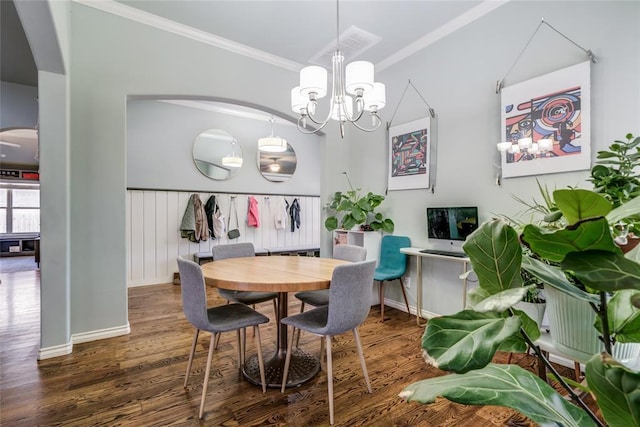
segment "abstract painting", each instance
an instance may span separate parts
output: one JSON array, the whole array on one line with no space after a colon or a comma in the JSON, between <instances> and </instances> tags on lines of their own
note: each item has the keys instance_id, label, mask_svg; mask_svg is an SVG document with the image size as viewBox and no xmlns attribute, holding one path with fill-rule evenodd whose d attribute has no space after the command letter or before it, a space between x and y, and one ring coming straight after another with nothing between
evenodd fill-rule
<instances>
[{"instance_id":1,"label":"abstract painting","mask_svg":"<svg viewBox=\"0 0 640 427\"><path fill-rule=\"evenodd\" d=\"M506 178L510 177L562 172L589 169L591 160L590 143L590 61L566 68L517 84L502 89L502 140L517 144L521 138L530 138L534 144L541 140L551 140L550 149L534 153L523 150L519 152L505 152L502 156L502 176Z\"/></svg>"},{"instance_id":2,"label":"abstract painting","mask_svg":"<svg viewBox=\"0 0 640 427\"><path fill-rule=\"evenodd\" d=\"M429 174L430 150L432 142L430 118L426 118L389 128L389 163L388 190L395 190L425 188L429 188Z\"/></svg>"}]
</instances>

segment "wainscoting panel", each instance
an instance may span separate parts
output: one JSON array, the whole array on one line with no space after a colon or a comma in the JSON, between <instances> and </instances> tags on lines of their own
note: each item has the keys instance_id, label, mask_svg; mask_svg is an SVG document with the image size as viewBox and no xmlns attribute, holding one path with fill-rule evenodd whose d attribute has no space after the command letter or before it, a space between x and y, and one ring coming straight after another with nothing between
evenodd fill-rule
<instances>
[{"instance_id":1,"label":"wainscoting panel","mask_svg":"<svg viewBox=\"0 0 640 427\"><path fill-rule=\"evenodd\" d=\"M231 241L225 236L220 240L212 238L195 243L181 237L179 228L192 192L146 190L127 190L127 268L128 286L137 286L171 282L177 269L176 257L181 256L192 260L195 252L210 252L213 245L241 242L252 242L256 248L272 249L305 246L320 246L321 220L321 197L309 196L252 195L257 199L260 219L260 226L256 228L247 226L248 194L236 195L240 237ZM280 201L292 202L297 197L300 205L300 228L294 227L293 233L289 221L286 229L276 229L274 217ZM198 193L204 205L211 195L215 195L227 222L229 218L229 208L232 195L224 193ZM235 216L232 212L231 228L235 228Z\"/></svg>"}]
</instances>

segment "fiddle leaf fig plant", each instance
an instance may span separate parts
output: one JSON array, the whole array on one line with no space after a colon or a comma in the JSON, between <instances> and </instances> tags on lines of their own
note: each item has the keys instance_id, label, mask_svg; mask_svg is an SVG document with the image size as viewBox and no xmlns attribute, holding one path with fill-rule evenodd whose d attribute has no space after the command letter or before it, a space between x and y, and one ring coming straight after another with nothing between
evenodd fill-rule
<instances>
[{"instance_id":1,"label":"fiddle leaf fig plant","mask_svg":"<svg viewBox=\"0 0 640 427\"><path fill-rule=\"evenodd\" d=\"M593 355L586 364L587 385L606 423L611 426L640 426L640 373L611 357L614 342L640 342L640 264L625 256L616 243L606 216L619 215L609 202L601 195L590 190L571 189L553 191L554 202L565 218L567 225L558 229L550 229L531 224L526 225L520 234L502 219L495 219L481 225L467 240L463 246L478 277L479 287L469 296L473 306L455 314L429 319L422 338L422 352L426 362L450 373L446 375L416 382L405 388L400 395L404 400L430 404L439 396L458 403L480 405L498 405L515 409L540 425L573 426L605 425L557 373L546 357L534 343L540 330L528 316L512 307L526 291L519 273L521 268L563 293L588 302L595 312L595 327L603 343L604 351ZM538 363L544 363L567 391L572 401L567 400L551 386L531 372L517 366L490 363L496 351L526 351L527 344L538 354ZM535 257L523 256L522 244L532 251ZM625 211L634 216L640 214L638 208ZM626 204L637 206L634 200Z\"/></svg>"},{"instance_id":2,"label":"fiddle leaf fig plant","mask_svg":"<svg viewBox=\"0 0 640 427\"><path fill-rule=\"evenodd\" d=\"M333 214L328 217L325 221L325 226L327 230L332 231L339 228L348 229L360 224L364 224L364 229L377 230L381 230L388 233L393 233L394 229L394 223L390 218L386 218L381 212L376 212L376 208L384 201L386 197L369 192L363 196L359 194L360 189L353 189L346 192L335 192L332 197L327 207Z\"/></svg>"}]
</instances>

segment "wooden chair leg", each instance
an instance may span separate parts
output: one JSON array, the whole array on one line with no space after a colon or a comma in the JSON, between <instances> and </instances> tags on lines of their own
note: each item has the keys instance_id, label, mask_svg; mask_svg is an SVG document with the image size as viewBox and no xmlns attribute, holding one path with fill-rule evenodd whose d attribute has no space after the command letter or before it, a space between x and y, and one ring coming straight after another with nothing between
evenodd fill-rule
<instances>
[{"instance_id":1,"label":"wooden chair leg","mask_svg":"<svg viewBox=\"0 0 640 427\"><path fill-rule=\"evenodd\" d=\"M576 361L574 361L574 374L576 382L581 382L581 370L580 363Z\"/></svg>"},{"instance_id":2,"label":"wooden chair leg","mask_svg":"<svg viewBox=\"0 0 640 427\"><path fill-rule=\"evenodd\" d=\"M411 317L411 313L409 305L408 300L404 286L401 276L399 279L401 287L401 289L405 302L407 308L407 312Z\"/></svg>"},{"instance_id":3,"label":"wooden chair leg","mask_svg":"<svg viewBox=\"0 0 640 427\"><path fill-rule=\"evenodd\" d=\"M265 372L264 363L261 345L261 341L259 328L256 324L254 327L254 335L256 338L257 352L258 356L258 360L260 372L261 382L263 393L266 393L266 379Z\"/></svg>"},{"instance_id":4,"label":"wooden chair leg","mask_svg":"<svg viewBox=\"0 0 640 427\"><path fill-rule=\"evenodd\" d=\"M199 334L200 329L196 329L193 340L190 354L186 371L184 385L183 385L186 389L187 385L191 368L197 342Z\"/></svg>"},{"instance_id":5,"label":"wooden chair leg","mask_svg":"<svg viewBox=\"0 0 640 427\"><path fill-rule=\"evenodd\" d=\"M353 329L354 339L356 344L357 350L360 360L360 362L363 373L367 387L369 393L373 393L372 392L371 386L366 365L362 348L359 333L356 327Z\"/></svg>"},{"instance_id":6,"label":"wooden chair leg","mask_svg":"<svg viewBox=\"0 0 640 427\"><path fill-rule=\"evenodd\" d=\"M299 347L299 342L301 331L300 329L297 329L295 333L296 333L295 338L295 346L298 347ZM304 310L305 305L304 301L301 301L301 307L300 312L301 314Z\"/></svg>"},{"instance_id":7,"label":"wooden chair leg","mask_svg":"<svg viewBox=\"0 0 640 427\"><path fill-rule=\"evenodd\" d=\"M381 315L381 319L384 323L384 281L380 281L379 284L379 295L380 303Z\"/></svg>"},{"instance_id":8,"label":"wooden chair leg","mask_svg":"<svg viewBox=\"0 0 640 427\"><path fill-rule=\"evenodd\" d=\"M330 418L330 424L333 425L334 423L334 403L333 384L332 361L332 351L331 336L327 335L326 337L326 341L327 373L328 395Z\"/></svg>"},{"instance_id":9,"label":"wooden chair leg","mask_svg":"<svg viewBox=\"0 0 640 427\"><path fill-rule=\"evenodd\" d=\"M202 419L203 415L206 396L207 391L208 381L210 375L212 356L214 350L215 340L213 334L212 334L209 348L208 357L205 374L203 382L203 388L201 398L201 403L199 413L199 418Z\"/></svg>"},{"instance_id":10,"label":"wooden chair leg","mask_svg":"<svg viewBox=\"0 0 640 427\"><path fill-rule=\"evenodd\" d=\"M285 359L285 364L283 370L283 376L282 380L281 393L284 393L289 369L292 350L293 342L293 340L289 340L288 344L287 353ZM292 337L295 332L295 328L291 326L291 335Z\"/></svg>"}]
</instances>

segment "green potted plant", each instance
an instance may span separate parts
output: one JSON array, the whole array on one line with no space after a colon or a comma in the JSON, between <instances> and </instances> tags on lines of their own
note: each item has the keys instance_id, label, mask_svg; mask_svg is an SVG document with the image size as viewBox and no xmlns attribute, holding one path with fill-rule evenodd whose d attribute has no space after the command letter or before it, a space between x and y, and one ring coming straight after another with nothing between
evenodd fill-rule
<instances>
[{"instance_id":1,"label":"green potted plant","mask_svg":"<svg viewBox=\"0 0 640 427\"><path fill-rule=\"evenodd\" d=\"M394 229L394 223L390 218L386 218L381 212L377 212L376 209L384 200L386 197L369 192L364 195L360 194L361 188L354 189L345 171L342 173L346 175L351 190L344 192L335 192L331 198L327 207L332 214L325 221L325 227L329 232L340 228L349 230L355 226L360 224L363 231L374 231L381 230L388 233L393 233Z\"/></svg>"},{"instance_id":2,"label":"green potted plant","mask_svg":"<svg viewBox=\"0 0 640 427\"><path fill-rule=\"evenodd\" d=\"M540 326L542 322L546 308L546 300L542 292L543 288L543 283L536 277L523 268L521 274L522 284L527 289L521 300L514 305L515 308L524 312Z\"/></svg>"},{"instance_id":3,"label":"green potted plant","mask_svg":"<svg viewBox=\"0 0 640 427\"><path fill-rule=\"evenodd\" d=\"M614 235L609 225L611 220L640 214L640 198L636 198L613 210L610 202L594 191L575 189L554 190L553 197L568 226L552 231L530 223L525 226L520 236L513 227L498 218L486 223L470 236L463 248L468 255L480 286L470 293L471 308L453 315L430 319L422 339L423 353L426 361L452 374L417 382L406 387L400 395L407 400L432 404L438 395L462 404L497 405L514 408L539 424L574 426L604 425L560 376L535 344L541 332L528 316L513 307L528 290L522 284L520 269L524 268L553 288L574 299L585 300L595 313L594 325L601 339L603 350L595 353L586 364L586 378L589 390L595 397L603 418L611 426L640 425L640 372L623 364L611 356L614 343L640 342L640 264L626 257L614 240ZM514 365L500 365L490 363L496 351L521 352L526 350L527 344L537 352L540 362L552 371L572 398L574 403L562 398L558 392L531 372ZM541 260L548 260L550 264L523 255L522 242Z\"/></svg>"}]
</instances>

